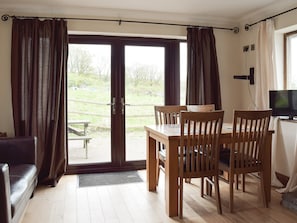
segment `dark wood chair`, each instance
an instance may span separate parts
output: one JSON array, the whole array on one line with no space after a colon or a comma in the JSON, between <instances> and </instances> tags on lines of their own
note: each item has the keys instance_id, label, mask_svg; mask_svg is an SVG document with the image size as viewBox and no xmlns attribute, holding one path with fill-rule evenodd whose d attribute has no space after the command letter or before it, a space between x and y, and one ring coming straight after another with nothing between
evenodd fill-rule
<instances>
[{"instance_id":1,"label":"dark wood chair","mask_svg":"<svg viewBox=\"0 0 297 223\"><path fill-rule=\"evenodd\" d=\"M220 170L228 172L228 178L230 194L229 208L231 213L233 212L234 196L233 185L235 176L242 175L243 177L242 183L244 188L244 175L248 173L259 173L261 185L264 206L268 208L268 202L264 193L263 172L263 158L264 160L263 151L265 148L265 143L267 136L271 114L272 114L271 110L249 110L247 111L234 111L233 123L232 140L229 148L221 150L219 166Z\"/></svg>"},{"instance_id":2,"label":"dark wood chair","mask_svg":"<svg viewBox=\"0 0 297 223\"><path fill-rule=\"evenodd\" d=\"M187 105L187 111L196 112L207 112L214 111L215 109L215 104L206 104L202 105L192 104L191 105ZM201 182L201 195L203 196L204 185L204 181L202 177ZM187 184L188 183L191 183L191 179L186 179ZM211 193L210 191L209 193Z\"/></svg>"},{"instance_id":3,"label":"dark wood chair","mask_svg":"<svg viewBox=\"0 0 297 223\"><path fill-rule=\"evenodd\" d=\"M222 213L219 186L219 152L220 146L219 146L222 127L224 111L215 111L211 112L181 112L181 137L180 142L179 153L184 155L179 157L179 188L180 192L179 203L179 215L181 219L183 215L183 179L198 178L205 178L207 182L214 186L215 190L217 210L220 215Z\"/></svg>"},{"instance_id":4,"label":"dark wood chair","mask_svg":"<svg viewBox=\"0 0 297 223\"><path fill-rule=\"evenodd\" d=\"M186 106L174 105L170 105L166 106L156 106L154 107L155 113L155 122L157 125L168 124L180 124L180 112L185 110L186 112L187 108ZM157 178L156 181L158 186L160 170L165 171L166 151L166 149L164 145L158 142L157 145L158 149L157 154L157 175L156 173Z\"/></svg>"},{"instance_id":5,"label":"dark wood chair","mask_svg":"<svg viewBox=\"0 0 297 223\"><path fill-rule=\"evenodd\" d=\"M187 105L187 111L197 112L201 112L214 111L215 109L215 105L213 104L206 104L204 105Z\"/></svg>"}]
</instances>

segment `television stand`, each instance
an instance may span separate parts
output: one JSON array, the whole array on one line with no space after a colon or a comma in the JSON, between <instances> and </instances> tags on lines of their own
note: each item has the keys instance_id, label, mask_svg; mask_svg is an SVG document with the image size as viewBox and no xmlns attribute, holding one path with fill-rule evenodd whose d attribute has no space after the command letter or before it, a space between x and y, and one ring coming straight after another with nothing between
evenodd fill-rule
<instances>
[{"instance_id":1,"label":"television stand","mask_svg":"<svg viewBox=\"0 0 297 223\"><path fill-rule=\"evenodd\" d=\"M280 120L285 121L290 121L297 122L297 119L293 117L295 117L296 116L292 116L284 117L286 116L282 116L281 115Z\"/></svg>"}]
</instances>

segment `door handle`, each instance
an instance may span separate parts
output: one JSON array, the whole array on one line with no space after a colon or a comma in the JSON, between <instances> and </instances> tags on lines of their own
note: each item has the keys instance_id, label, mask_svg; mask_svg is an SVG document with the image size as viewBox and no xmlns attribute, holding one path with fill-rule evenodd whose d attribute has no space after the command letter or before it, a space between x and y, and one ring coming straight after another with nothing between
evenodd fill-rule
<instances>
[{"instance_id":1,"label":"door handle","mask_svg":"<svg viewBox=\"0 0 297 223\"><path fill-rule=\"evenodd\" d=\"M106 104L112 106L112 114L115 115L116 113L116 99L114 96L112 99L112 102L108 104Z\"/></svg>"},{"instance_id":2,"label":"door handle","mask_svg":"<svg viewBox=\"0 0 297 223\"><path fill-rule=\"evenodd\" d=\"M126 106L130 106L130 104L126 104L124 99L122 96L121 101L122 110L121 108L122 111L122 115L124 115L125 107Z\"/></svg>"}]
</instances>

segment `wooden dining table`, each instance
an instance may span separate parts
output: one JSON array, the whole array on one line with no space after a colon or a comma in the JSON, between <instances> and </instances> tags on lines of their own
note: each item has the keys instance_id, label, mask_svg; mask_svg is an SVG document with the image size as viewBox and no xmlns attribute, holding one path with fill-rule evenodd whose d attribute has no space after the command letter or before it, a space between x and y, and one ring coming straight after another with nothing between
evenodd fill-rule
<instances>
[{"instance_id":1,"label":"wooden dining table","mask_svg":"<svg viewBox=\"0 0 297 223\"><path fill-rule=\"evenodd\" d=\"M146 134L146 157L147 187L149 191L156 191L156 142L160 142L164 144L166 149L165 188L165 196L166 214L170 217L178 216L178 147L180 143L180 125L176 124L167 124L165 125L153 125L145 126ZM271 145L273 130L269 130L268 136L266 142L266 146L263 163L264 163L264 184L266 196L269 203L271 199ZM222 129L221 140L220 138L221 144L227 144L231 142L232 132L232 124L228 123L224 123Z\"/></svg>"}]
</instances>

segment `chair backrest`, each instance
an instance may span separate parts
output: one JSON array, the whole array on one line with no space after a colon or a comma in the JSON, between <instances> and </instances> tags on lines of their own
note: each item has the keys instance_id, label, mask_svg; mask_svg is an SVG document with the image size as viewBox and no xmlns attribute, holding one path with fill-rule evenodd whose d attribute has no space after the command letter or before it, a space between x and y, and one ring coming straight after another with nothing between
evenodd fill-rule
<instances>
[{"instance_id":1,"label":"chair backrest","mask_svg":"<svg viewBox=\"0 0 297 223\"><path fill-rule=\"evenodd\" d=\"M186 106L174 105L170 105L166 106L156 106L154 107L155 111L155 121L157 125L166 124L179 124L180 122L180 112L182 111L186 111L187 109L187 107Z\"/></svg>"},{"instance_id":2,"label":"chair backrest","mask_svg":"<svg viewBox=\"0 0 297 223\"><path fill-rule=\"evenodd\" d=\"M180 173L181 177L192 177L213 176L218 173L219 151L219 145L224 113L224 111L218 111L208 112L181 112L181 125L180 154L184 154L184 158L180 160Z\"/></svg>"},{"instance_id":3,"label":"chair backrest","mask_svg":"<svg viewBox=\"0 0 297 223\"><path fill-rule=\"evenodd\" d=\"M235 110L233 118L233 128L230 160L230 164L231 168L236 169L241 173L246 172L246 173L256 171L262 168L263 155L263 151L265 148L265 144L269 128L270 118L272 114L272 110Z\"/></svg>"},{"instance_id":4,"label":"chair backrest","mask_svg":"<svg viewBox=\"0 0 297 223\"><path fill-rule=\"evenodd\" d=\"M187 105L187 111L198 112L203 112L214 111L215 109L215 105L213 104L206 104L204 105Z\"/></svg>"}]
</instances>

